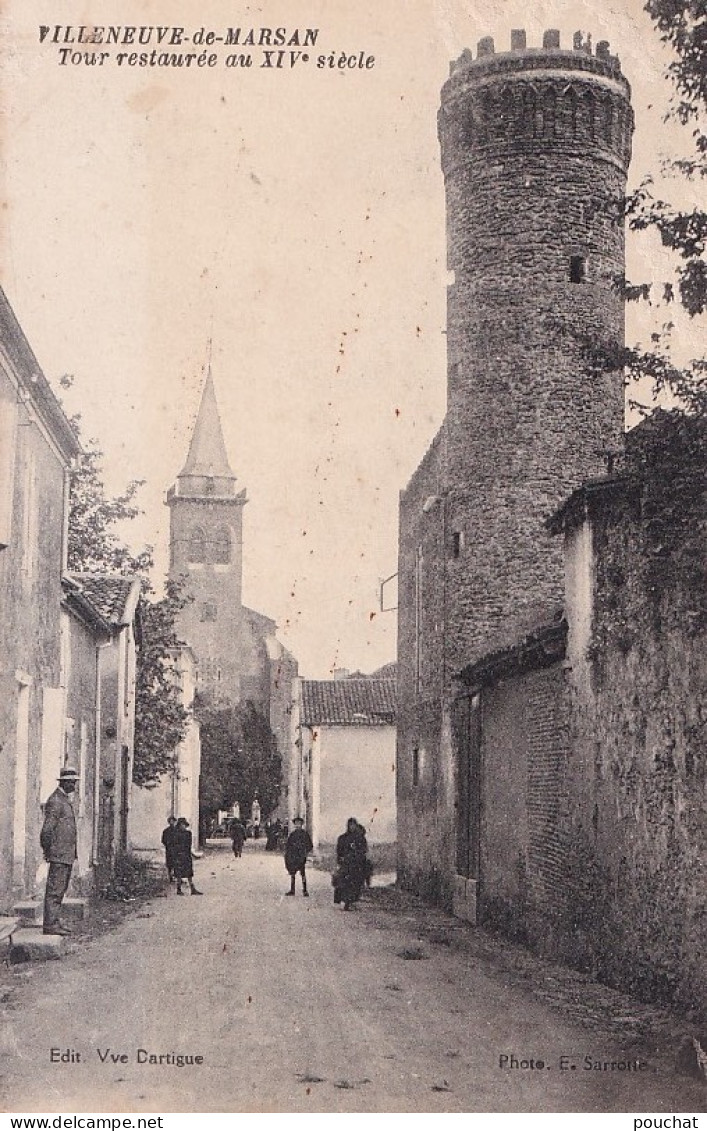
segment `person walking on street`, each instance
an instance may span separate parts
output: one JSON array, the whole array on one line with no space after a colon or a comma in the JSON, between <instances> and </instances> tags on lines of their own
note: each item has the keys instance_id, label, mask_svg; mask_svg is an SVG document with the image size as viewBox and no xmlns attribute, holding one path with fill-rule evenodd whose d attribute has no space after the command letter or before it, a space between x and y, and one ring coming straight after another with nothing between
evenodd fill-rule
<instances>
[{"instance_id":1,"label":"person walking on street","mask_svg":"<svg viewBox=\"0 0 707 1131\"><path fill-rule=\"evenodd\" d=\"M304 828L304 821L302 817L295 817L293 821L295 827L288 837L285 849L285 867L290 876L291 884L290 890L286 892L286 896L295 896L295 882L297 872L301 876L303 896L308 897L306 874L306 862L308 854L312 851L313 845L310 835Z\"/></svg>"},{"instance_id":2,"label":"person walking on street","mask_svg":"<svg viewBox=\"0 0 707 1131\"><path fill-rule=\"evenodd\" d=\"M268 822L266 825L266 851L277 851L282 829L281 821L277 818L274 822Z\"/></svg>"},{"instance_id":3,"label":"person walking on street","mask_svg":"<svg viewBox=\"0 0 707 1131\"><path fill-rule=\"evenodd\" d=\"M72 932L60 920L60 908L68 887L74 862L77 857L77 835L75 815L69 797L75 790L79 775L73 767L64 767L60 772L57 788L48 799L44 807L44 820L40 835L40 844L49 868L46 884L44 904L43 933L65 936Z\"/></svg>"},{"instance_id":4,"label":"person walking on street","mask_svg":"<svg viewBox=\"0 0 707 1131\"><path fill-rule=\"evenodd\" d=\"M232 849L235 857L241 857L246 836L245 829L241 821L236 818L230 823L229 832L232 842Z\"/></svg>"},{"instance_id":5,"label":"person walking on street","mask_svg":"<svg viewBox=\"0 0 707 1131\"><path fill-rule=\"evenodd\" d=\"M343 902L345 911L349 911L354 903L358 901L365 883L367 860L367 843L364 831L355 818L351 817L347 822L347 830L337 839L337 872L334 877L334 902L339 903Z\"/></svg>"},{"instance_id":6,"label":"person walking on street","mask_svg":"<svg viewBox=\"0 0 707 1131\"><path fill-rule=\"evenodd\" d=\"M174 873L177 883L177 895L183 895L182 886L182 881L187 879L192 896L204 894L197 890L193 882L192 834L189 828L189 823L185 817L179 817L176 824L174 839L174 852L173 865Z\"/></svg>"},{"instance_id":7,"label":"person walking on street","mask_svg":"<svg viewBox=\"0 0 707 1131\"><path fill-rule=\"evenodd\" d=\"M161 842L165 850L166 866L170 883L174 881L174 843L177 820L173 815L168 817L168 823L162 833Z\"/></svg>"}]
</instances>

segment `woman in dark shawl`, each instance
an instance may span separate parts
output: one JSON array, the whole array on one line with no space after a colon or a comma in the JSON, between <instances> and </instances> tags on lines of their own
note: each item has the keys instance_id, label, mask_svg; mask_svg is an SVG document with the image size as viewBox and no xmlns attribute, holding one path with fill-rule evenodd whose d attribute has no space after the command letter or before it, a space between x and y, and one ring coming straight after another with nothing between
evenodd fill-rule
<instances>
[{"instance_id":1,"label":"woman in dark shawl","mask_svg":"<svg viewBox=\"0 0 707 1131\"><path fill-rule=\"evenodd\" d=\"M182 880L188 880L191 894L196 895L203 894L195 888L193 880L192 835L186 818L180 817L176 824L173 843L173 870L177 883L177 895L182 895Z\"/></svg>"},{"instance_id":2,"label":"woman in dark shawl","mask_svg":"<svg viewBox=\"0 0 707 1131\"><path fill-rule=\"evenodd\" d=\"M365 883L367 862L367 843L365 835L357 820L351 816L347 822L347 830L337 839L337 862L338 868L334 881L335 892L334 894L335 902L343 902L344 910L348 911L359 898Z\"/></svg>"}]
</instances>

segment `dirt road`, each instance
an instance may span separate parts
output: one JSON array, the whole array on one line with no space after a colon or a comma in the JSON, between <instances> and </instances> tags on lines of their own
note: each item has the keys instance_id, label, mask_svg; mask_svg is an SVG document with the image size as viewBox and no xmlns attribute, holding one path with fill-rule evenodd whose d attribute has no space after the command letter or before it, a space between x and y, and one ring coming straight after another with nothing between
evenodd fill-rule
<instances>
[{"instance_id":1,"label":"dirt road","mask_svg":"<svg viewBox=\"0 0 707 1131\"><path fill-rule=\"evenodd\" d=\"M311 872L310 899L284 897L287 881L281 859L250 843L239 861L226 850L211 853L197 864L197 880L204 896L156 899L109 934L89 941L73 940L63 961L31 967L1 1007L0 1092L3 1110L15 1112L311 1111L315 1112L704 1111L705 1091L699 1082L673 1074L673 1050L629 1044L618 1026L587 1025L567 1014L538 983L547 976L542 966L522 984L492 958L476 957L421 932L415 905L370 897L349 914L334 906L328 875Z\"/></svg>"}]
</instances>

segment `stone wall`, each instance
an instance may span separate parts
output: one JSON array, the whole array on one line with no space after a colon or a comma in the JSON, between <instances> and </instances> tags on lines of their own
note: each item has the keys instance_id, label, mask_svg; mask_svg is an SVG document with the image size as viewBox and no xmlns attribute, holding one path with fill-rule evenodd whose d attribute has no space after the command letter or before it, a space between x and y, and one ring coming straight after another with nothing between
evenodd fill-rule
<instances>
[{"instance_id":1,"label":"stone wall","mask_svg":"<svg viewBox=\"0 0 707 1131\"><path fill-rule=\"evenodd\" d=\"M572 859L567 860L577 879L573 910L582 924L565 953L591 963L604 979L630 989L700 1007L707 1017L704 956L707 951L707 823L704 816L707 773L704 694L707 678L705 638L707 580L705 576L704 425L676 418L663 420L659 436L645 430L629 442L629 469L635 476L600 496L589 509L594 558L593 623L589 649L570 651L575 763L571 817Z\"/></svg>"},{"instance_id":2,"label":"stone wall","mask_svg":"<svg viewBox=\"0 0 707 1131\"><path fill-rule=\"evenodd\" d=\"M562 599L562 554L544 529L544 519L581 481L604 471L605 451L620 444L624 415L622 374L609 360L623 343L623 299L615 284L624 271L623 198L632 127L628 85L613 60L560 49L490 55L487 42L476 60L460 60L442 91L439 130L447 200L448 266L455 276L448 295L448 473L450 529L463 537L464 551L450 566L449 665L453 671L488 652L508 645L535 624L549 620Z\"/></svg>"},{"instance_id":3,"label":"stone wall","mask_svg":"<svg viewBox=\"0 0 707 1131\"><path fill-rule=\"evenodd\" d=\"M446 587L446 558L452 552L446 515L446 434L443 426L400 499L398 652L397 779L398 832L398 875L402 884L451 907L454 851L454 788L448 727L444 715L444 690L448 681L445 667Z\"/></svg>"},{"instance_id":4,"label":"stone wall","mask_svg":"<svg viewBox=\"0 0 707 1131\"><path fill-rule=\"evenodd\" d=\"M268 639L268 647L270 675L269 698L269 722L277 743L277 748L282 760L282 786L279 804L274 815L285 821L297 814L299 807L296 764L300 757L299 750L296 744L297 732L297 720L293 717L297 696L297 686L298 664L293 655L274 639Z\"/></svg>"},{"instance_id":5,"label":"stone wall","mask_svg":"<svg viewBox=\"0 0 707 1131\"><path fill-rule=\"evenodd\" d=\"M569 721L562 664L555 664L545 670L533 671L489 685L482 693L482 741L483 775L480 919L525 940L541 942L553 937L552 923L564 912L567 898L567 878L564 862L566 853L567 773Z\"/></svg>"},{"instance_id":6,"label":"stone wall","mask_svg":"<svg viewBox=\"0 0 707 1131\"><path fill-rule=\"evenodd\" d=\"M60 687L60 613L64 507L64 469L60 455L39 425L29 400L21 402L16 388L0 369L0 412L11 411L17 415L12 452L12 479L1 486L11 493L11 521L6 548L0 550L0 795L0 911L11 905L13 897L33 891L37 869L42 859L38 838L42 819L40 789L43 750L51 746L58 774L62 750L62 733L49 733L44 710L45 690Z\"/></svg>"}]
</instances>

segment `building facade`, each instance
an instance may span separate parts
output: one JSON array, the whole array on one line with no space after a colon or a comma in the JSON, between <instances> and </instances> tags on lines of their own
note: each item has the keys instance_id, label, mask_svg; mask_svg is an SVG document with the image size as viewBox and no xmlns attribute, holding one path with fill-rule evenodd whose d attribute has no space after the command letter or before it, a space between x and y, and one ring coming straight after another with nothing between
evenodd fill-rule
<instances>
[{"instance_id":1,"label":"building facade","mask_svg":"<svg viewBox=\"0 0 707 1131\"><path fill-rule=\"evenodd\" d=\"M77 582L65 576L62 583L63 593L61 620L62 636L61 683L63 691L64 735L64 756L67 763L76 768L79 775L76 791L71 798L77 823L77 860L72 872L72 888L85 895L94 887L95 870L99 863L98 848L101 842L100 815L102 707L102 657L111 644L113 629ZM42 783L41 795L44 802L57 785L50 777Z\"/></svg>"},{"instance_id":2,"label":"building facade","mask_svg":"<svg viewBox=\"0 0 707 1131\"><path fill-rule=\"evenodd\" d=\"M71 573L68 579L108 626L108 639L95 650L97 678L97 758L90 801L87 796L83 803L92 807L93 823L91 860L95 882L100 888L106 884L112 873L116 858L130 848L130 812L133 789L132 776L134 751L136 678L136 653L140 634L139 604L141 585L139 580L118 575L91 573ZM72 749L76 752L80 737L79 722L70 719L68 723ZM72 683L79 677L81 652L76 646L72 654Z\"/></svg>"},{"instance_id":3,"label":"building facade","mask_svg":"<svg viewBox=\"0 0 707 1131\"><path fill-rule=\"evenodd\" d=\"M548 520L547 531L561 543L565 565L564 617L465 667L460 680L466 692L456 699L452 735L458 743L459 811L473 798L477 835L472 843L459 829L456 910L465 914L471 883L463 878L467 853L478 878L473 888L478 919L552 956L589 970L606 982L649 997L707 1010L707 995L700 972L707 943L706 822L707 749L703 701L706 678L707 581L703 548L706 521L704 489L705 425L699 419L659 413L629 433L621 472L583 483Z\"/></svg>"},{"instance_id":4,"label":"building facade","mask_svg":"<svg viewBox=\"0 0 707 1131\"><path fill-rule=\"evenodd\" d=\"M627 990L705 1010L707 1003L700 971L706 946L704 695L705 566L704 421L661 412L624 435L621 357L624 318L619 286L624 270L622 207L633 124L629 87L605 42L592 53L579 34L571 51L561 50L557 32L547 32L540 50L527 50L523 33L513 32L510 52L496 55L489 39L461 56L443 90L439 121L449 232L448 410L443 426L401 497L400 556L398 797L400 881L472 921L493 927Z\"/></svg>"},{"instance_id":5,"label":"building facade","mask_svg":"<svg viewBox=\"0 0 707 1131\"><path fill-rule=\"evenodd\" d=\"M440 431L400 500L398 785L399 873L403 883L474 918L483 863L479 813L482 766L477 747L474 696L458 679L461 671L551 625L563 606L562 548L545 527L545 520L571 490L606 467L606 455L620 446L624 427L623 376L617 360L623 341L623 301L616 282L624 273L623 201L633 125L629 86L606 42L598 43L595 53L577 36L572 50L561 49L558 32L548 31L540 49L527 49L523 32L513 32L510 52L495 53L493 40L480 40L476 57L464 51L444 85L438 123L446 194L449 267L447 413Z\"/></svg>"},{"instance_id":6,"label":"building facade","mask_svg":"<svg viewBox=\"0 0 707 1131\"><path fill-rule=\"evenodd\" d=\"M393 845L396 840L395 756L396 740L395 719L396 695L394 678L345 677L326 681L299 680L296 745L300 771L301 806L294 805L288 817L303 816L315 848L331 847L345 830L348 818L354 816L364 827L370 845Z\"/></svg>"},{"instance_id":7,"label":"building facade","mask_svg":"<svg viewBox=\"0 0 707 1131\"><path fill-rule=\"evenodd\" d=\"M569 757L560 764L555 840L558 846L558 882L534 928L537 941L596 971L608 982L707 1013L707 986L702 974L707 943L707 734L704 690L707 685L707 562L704 551L707 510L704 487L707 434L704 420L658 412L627 434L625 462L619 474L581 485L552 517L548 527L564 547L568 633L563 675L570 710Z\"/></svg>"},{"instance_id":8,"label":"building facade","mask_svg":"<svg viewBox=\"0 0 707 1131\"><path fill-rule=\"evenodd\" d=\"M9 908L16 899L33 893L43 864L38 837L42 819L41 805L53 788L64 759L64 696L61 665L61 580L67 557L68 478L72 460L79 454L80 446L30 347L4 293L0 289L0 747L0 909Z\"/></svg>"}]
</instances>

